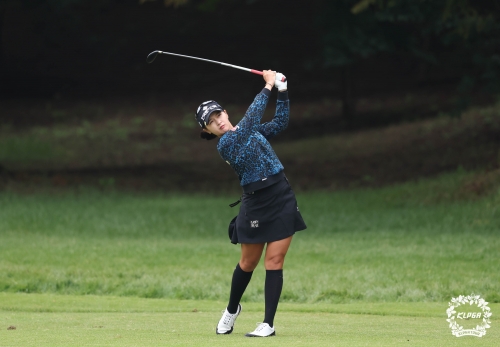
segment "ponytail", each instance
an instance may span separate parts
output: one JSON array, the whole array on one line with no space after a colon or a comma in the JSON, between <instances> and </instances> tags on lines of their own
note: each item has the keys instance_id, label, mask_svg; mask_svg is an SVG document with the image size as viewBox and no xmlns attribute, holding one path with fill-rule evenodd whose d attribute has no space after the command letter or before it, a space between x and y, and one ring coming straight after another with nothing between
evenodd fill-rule
<instances>
[{"instance_id":1,"label":"ponytail","mask_svg":"<svg viewBox=\"0 0 500 347\"><path fill-rule=\"evenodd\" d=\"M217 137L216 135L203 131L200 133L200 137L203 139L207 140L211 140Z\"/></svg>"}]
</instances>

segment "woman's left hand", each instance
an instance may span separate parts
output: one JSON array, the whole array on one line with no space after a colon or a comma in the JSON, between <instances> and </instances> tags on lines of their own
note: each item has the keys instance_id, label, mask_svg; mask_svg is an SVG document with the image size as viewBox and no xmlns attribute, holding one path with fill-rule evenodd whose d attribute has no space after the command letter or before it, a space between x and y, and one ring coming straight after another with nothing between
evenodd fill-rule
<instances>
[{"instance_id":1,"label":"woman's left hand","mask_svg":"<svg viewBox=\"0 0 500 347\"><path fill-rule=\"evenodd\" d=\"M276 71L270 70L263 70L263 77L266 83L266 85L265 87L270 90L271 90L275 83L276 75Z\"/></svg>"}]
</instances>

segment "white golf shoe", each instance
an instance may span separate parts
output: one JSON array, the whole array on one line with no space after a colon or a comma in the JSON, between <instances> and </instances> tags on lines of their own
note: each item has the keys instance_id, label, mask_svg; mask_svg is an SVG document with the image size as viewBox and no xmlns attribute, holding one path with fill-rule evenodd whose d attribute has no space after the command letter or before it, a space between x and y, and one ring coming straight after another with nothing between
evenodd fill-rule
<instances>
[{"instance_id":1,"label":"white golf shoe","mask_svg":"<svg viewBox=\"0 0 500 347\"><path fill-rule=\"evenodd\" d=\"M275 336L275 332L274 327L269 327L271 326L267 323L260 323L254 331L246 334L245 336L250 337L262 337Z\"/></svg>"},{"instance_id":2,"label":"white golf shoe","mask_svg":"<svg viewBox=\"0 0 500 347\"><path fill-rule=\"evenodd\" d=\"M238 307L237 312L233 314L229 313L226 308L216 328L216 334L228 334L232 333L236 318L237 318L241 311L241 306L239 303Z\"/></svg>"}]
</instances>

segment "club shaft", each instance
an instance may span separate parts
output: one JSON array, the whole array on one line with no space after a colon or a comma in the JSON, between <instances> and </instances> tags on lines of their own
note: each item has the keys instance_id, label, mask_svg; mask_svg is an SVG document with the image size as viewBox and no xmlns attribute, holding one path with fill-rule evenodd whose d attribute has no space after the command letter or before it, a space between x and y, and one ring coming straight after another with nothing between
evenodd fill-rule
<instances>
[{"instance_id":1,"label":"club shaft","mask_svg":"<svg viewBox=\"0 0 500 347\"><path fill-rule=\"evenodd\" d=\"M217 61L207 59L196 57L168 52L160 51L156 51L160 54L164 54L187 58L204 61L206 62L215 63L221 65L238 69L256 74L261 75L263 75L263 72L258 70L251 69L235 65L225 63Z\"/></svg>"}]
</instances>

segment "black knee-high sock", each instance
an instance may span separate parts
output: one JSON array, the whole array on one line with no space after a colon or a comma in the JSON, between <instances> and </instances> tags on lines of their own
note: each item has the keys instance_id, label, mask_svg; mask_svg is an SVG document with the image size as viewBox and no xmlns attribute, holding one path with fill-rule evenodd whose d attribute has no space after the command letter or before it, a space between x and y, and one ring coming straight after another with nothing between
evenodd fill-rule
<instances>
[{"instance_id":1,"label":"black knee-high sock","mask_svg":"<svg viewBox=\"0 0 500 347\"><path fill-rule=\"evenodd\" d=\"M272 327L274 327L274 320L275 314L277 310L279 300L281 295L283 284L283 270L281 269L279 270L266 270L265 289L265 317L263 322L268 324Z\"/></svg>"},{"instance_id":2,"label":"black knee-high sock","mask_svg":"<svg viewBox=\"0 0 500 347\"><path fill-rule=\"evenodd\" d=\"M232 314L236 313L238 309L238 305L245 290L252 277L253 271L249 272L243 271L238 263L233 273L231 288L230 297L229 302L227 308L228 312Z\"/></svg>"}]
</instances>

